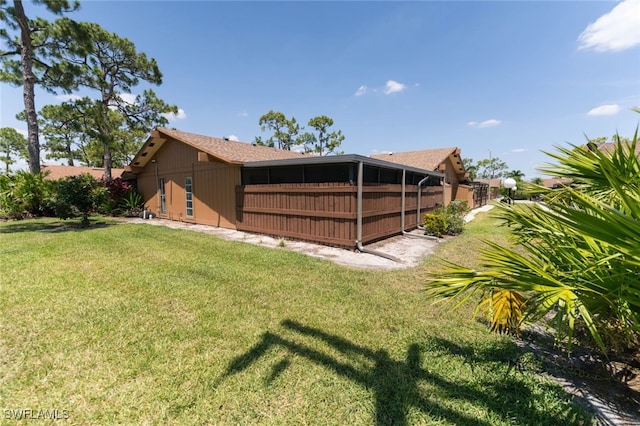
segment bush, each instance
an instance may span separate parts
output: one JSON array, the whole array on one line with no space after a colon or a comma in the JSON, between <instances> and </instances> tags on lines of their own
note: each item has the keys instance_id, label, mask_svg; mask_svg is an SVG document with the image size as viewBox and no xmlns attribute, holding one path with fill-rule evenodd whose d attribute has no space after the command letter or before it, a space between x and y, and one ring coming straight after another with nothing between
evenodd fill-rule
<instances>
[{"instance_id":1,"label":"bush","mask_svg":"<svg viewBox=\"0 0 640 426\"><path fill-rule=\"evenodd\" d=\"M45 180L46 173L32 173L24 171L19 171L12 175L0 175L0 217L15 219L22 219L30 217L43 216L49 216L53 214L52 197L55 192L55 184L51 181Z\"/></svg>"},{"instance_id":2,"label":"bush","mask_svg":"<svg viewBox=\"0 0 640 426\"><path fill-rule=\"evenodd\" d=\"M143 198L141 194L136 191L132 188L125 198L122 199L120 205L124 210L126 215L131 216L138 216L142 212L143 208Z\"/></svg>"},{"instance_id":3,"label":"bush","mask_svg":"<svg viewBox=\"0 0 640 426\"><path fill-rule=\"evenodd\" d=\"M82 226L89 226L88 216L99 208L104 202L107 196L107 191L100 181L95 179L89 174L82 174L84 175L68 177L58 181L58 190L57 197L55 201L55 208L56 216L62 219L66 219L74 217L82 217Z\"/></svg>"},{"instance_id":4,"label":"bush","mask_svg":"<svg viewBox=\"0 0 640 426\"><path fill-rule=\"evenodd\" d=\"M142 197L129 182L125 181L120 178L116 178L104 184L107 194L104 201L100 207L101 212L115 216L125 215L134 216L139 214L142 210L143 201Z\"/></svg>"},{"instance_id":5,"label":"bush","mask_svg":"<svg viewBox=\"0 0 640 426\"><path fill-rule=\"evenodd\" d=\"M425 230L425 234L435 236L439 238L445 233L447 226L445 219L442 214L436 213L429 213L424 215L423 222Z\"/></svg>"},{"instance_id":6,"label":"bush","mask_svg":"<svg viewBox=\"0 0 640 426\"><path fill-rule=\"evenodd\" d=\"M446 207L440 206L435 209L434 213L441 215L444 218L446 226L444 233L451 235L457 235L461 233L465 224L464 217L470 210L466 201L455 200Z\"/></svg>"},{"instance_id":7,"label":"bush","mask_svg":"<svg viewBox=\"0 0 640 426\"><path fill-rule=\"evenodd\" d=\"M509 321L519 327L525 320L533 322L553 317L549 324L554 330L558 342L565 342L569 350L576 332L582 330L591 337L591 342L604 352L622 347L637 350L640 342L640 205L640 158L637 154L638 134L637 129L633 140L626 144L618 137L611 151L589 150L579 146L557 147L558 153L549 155L559 163L539 170L545 174L571 179L575 185L550 190L539 188L545 203L544 209L534 204L516 209L500 204L495 207L504 221L511 224L510 228L518 248L492 243L482 252L483 270L471 270L460 265L430 276L427 285L430 296L439 298L468 297L476 290L490 296L498 291L510 298L501 297L501 306L508 306L508 312L518 315ZM496 329L504 318L497 309L492 309L492 326ZM493 300L485 299L484 305L495 305ZM516 293L527 300L521 305Z\"/></svg>"}]
</instances>

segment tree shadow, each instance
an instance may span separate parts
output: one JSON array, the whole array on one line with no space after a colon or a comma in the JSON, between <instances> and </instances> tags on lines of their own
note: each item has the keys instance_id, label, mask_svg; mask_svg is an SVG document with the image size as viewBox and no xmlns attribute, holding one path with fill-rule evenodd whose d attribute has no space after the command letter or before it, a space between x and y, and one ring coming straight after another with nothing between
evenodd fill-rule
<instances>
[{"instance_id":1,"label":"tree shadow","mask_svg":"<svg viewBox=\"0 0 640 426\"><path fill-rule=\"evenodd\" d=\"M50 233L73 231L83 231L113 226L119 224L117 223L106 222L102 220L92 220L89 226L83 227L80 222L80 220L71 220L61 221L63 220L52 221L32 220L26 219L24 220L18 220L4 223L0 228L0 234L31 232L52 232Z\"/></svg>"},{"instance_id":2,"label":"tree shadow","mask_svg":"<svg viewBox=\"0 0 640 426\"><path fill-rule=\"evenodd\" d=\"M291 365L290 356L295 355L306 359L371 391L375 399L375 425L407 425L409 409L417 409L435 420L459 424L490 425L490 422L448 406L447 402L451 400L463 400L469 404L480 406L513 424L527 424L564 425L571 416L559 419L552 413L546 413L534 402L530 388L515 375L507 371L503 379L497 382L482 382L481 386L469 383L460 384L427 370L429 359L423 359L423 349L416 343L409 345L404 361L394 360L385 349L375 350L359 345L341 337L291 320L283 320L281 325L287 333L293 333L296 340L301 337L321 342L353 360L348 362L341 361L326 353L281 334L265 332L254 346L231 361L219 381L248 369L274 347L287 350L286 358L275 365L265 383L268 385ZM506 354L479 354L472 349L461 347L445 340L438 340L427 344L450 355L461 354L472 365L490 360L505 358ZM432 394L425 390L424 383L435 389ZM359 358L364 362L352 361Z\"/></svg>"}]
</instances>

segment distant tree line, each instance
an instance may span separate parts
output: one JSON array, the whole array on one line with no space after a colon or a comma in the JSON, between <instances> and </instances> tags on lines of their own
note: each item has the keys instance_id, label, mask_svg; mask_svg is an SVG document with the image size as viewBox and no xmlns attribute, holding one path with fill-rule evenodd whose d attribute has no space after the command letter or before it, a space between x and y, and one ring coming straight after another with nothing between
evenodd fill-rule
<instances>
[{"instance_id":1,"label":"distant tree line","mask_svg":"<svg viewBox=\"0 0 640 426\"><path fill-rule=\"evenodd\" d=\"M155 60L136 50L134 43L93 23L73 21L64 15L51 22L39 17L33 18L27 17L21 0L0 0L0 20L3 24L0 34L4 47L0 52L0 81L23 87L25 109L16 116L27 122L26 150L23 140L2 132L2 157L8 167L14 154L26 156L30 172L40 172L40 151L43 147L51 158L64 159L72 166L76 161L105 168L105 179L111 180L111 167L121 167L128 163L152 128L169 123L166 114L177 113L177 107L164 102L150 89L143 90L142 94L132 97L131 91L142 83L157 85L162 84L162 75ZM78 10L79 3L66 0L36 0L30 3L41 6L57 16ZM69 94L71 99L58 105L46 105L38 112L35 103L35 86L54 94ZM84 97L73 95L78 89L92 94ZM40 134L48 141L41 147Z\"/></svg>"}]
</instances>

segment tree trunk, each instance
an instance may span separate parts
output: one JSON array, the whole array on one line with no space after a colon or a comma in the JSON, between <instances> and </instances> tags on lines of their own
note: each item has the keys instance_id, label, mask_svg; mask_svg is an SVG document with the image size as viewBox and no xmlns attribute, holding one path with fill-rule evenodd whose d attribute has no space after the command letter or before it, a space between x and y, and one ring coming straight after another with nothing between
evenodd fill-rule
<instances>
[{"instance_id":1,"label":"tree trunk","mask_svg":"<svg viewBox=\"0 0 640 426\"><path fill-rule=\"evenodd\" d=\"M65 150L67 157L67 162L69 166L74 166L74 160L70 142L67 142L67 145L65 146Z\"/></svg>"},{"instance_id":2,"label":"tree trunk","mask_svg":"<svg viewBox=\"0 0 640 426\"><path fill-rule=\"evenodd\" d=\"M104 164L104 179L107 183L112 180L112 157L111 152L110 145L107 140L103 141L104 153L104 158L103 156Z\"/></svg>"},{"instance_id":3,"label":"tree trunk","mask_svg":"<svg viewBox=\"0 0 640 426\"><path fill-rule=\"evenodd\" d=\"M31 173L40 173L40 149L37 116L35 105L35 78L32 68L32 48L31 31L28 20L25 14L21 0L14 0L15 13L16 19L21 29L21 62L23 78L23 94L28 130L28 141L29 169Z\"/></svg>"}]
</instances>

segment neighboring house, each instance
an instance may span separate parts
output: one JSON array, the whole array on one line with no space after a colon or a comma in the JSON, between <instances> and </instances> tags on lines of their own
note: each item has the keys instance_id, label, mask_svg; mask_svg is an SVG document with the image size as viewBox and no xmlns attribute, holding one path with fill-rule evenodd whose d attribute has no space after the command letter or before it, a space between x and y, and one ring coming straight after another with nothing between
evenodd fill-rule
<instances>
[{"instance_id":1,"label":"neighboring house","mask_svg":"<svg viewBox=\"0 0 640 426\"><path fill-rule=\"evenodd\" d=\"M356 155L316 156L162 128L157 128L150 136L125 171L123 178L135 180L146 205L162 218L215 226L352 248L416 228L422 215L443 202L442 173Z\"/></svg>"},{"instance_id":2,"label":"neighboring house","mask_svg":"<svg viewBox=\"0 0 640 426\"><path fill-rule=\"evenodd\" d=\"M602 152L607 153L613 153L617 144L616 142L604 142L606 143L597 144L597 148ZM638 157L640 157L640 143L638 143L635 148L635 152ZM628 147L628 143L624 142L621 142L627 145ZM587 147L588 149L588 145L584 145Z\"/></svg>"},{"instance_id":3,"label":"neighboring house","mask_svg":"<svg viewBox=\"0 0 640 426\"><path fill-rule=\"evenodd\" d=\"M45 179L48 180L56 180L72 176L77 176L88 173L97 179L102 180L104 177L104 168L91 167L85 166L50 165L45 165L41 168L43 172L49 172ZM115 178L121 176L125 169L112 168L112 176Z\"/></svg>"},{"instance_id":4,"label":"neighboring house","mask_svg":"<svg viewBox=\"0 0 640 426\"><path fill-rule=\"evenodd\" d=\"M549 178L547 179L543 179L542 186L552 189L557 188L569 185L574 181L569 178ZM615 150L618 143L616 142L606 142L604 143L596 144L597 149L602 152L606 154L612 154ZM636 144L635 151L636 156L640 158L640 144ZM585 150L590 150L594 147L587 144L582 146ZM627 146L628 146L628 142L621 142Z\"/></svg>"},{"instance_id":5,"label":"neighboring house","mask_svg":"<svg viewBox=\"0 0 640 426\"><path fill-rule=\"evenodd\" d=\"M441 172L445 174L445 206L454 200L463 200L468 202L469 206L474 206L473 190L473 186L469 184L469 176L464 167L460 153L460 149L455 147L403 152L393 152L385 154L379 154L373 155L370 157L395 163L419 168L429 170Z\"/></svg>"},{"instance_id":6,"label":"neighboring house","mask_svg":"<svg viewBox=\"0 0 640 426\"><path fill-rule=\"evenodd\" d=\"M541 185L547 188L553 189L569 185L573 182L573 180L569 178L548 178L542 180L542 184Z\"/></svg>"},{"instance_id":7,"label":"neighboring house","mask_svg":"<svg viewBox=\"0 0 640 426\"><path fill-rule=\"evenodd\" d=\"M476 179L475 182L487 185L488 197L489 200L495 199L500 197L500 189L502 185L502 178L494 178L492 179Z\"/></svg>"}]
</instances>

